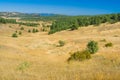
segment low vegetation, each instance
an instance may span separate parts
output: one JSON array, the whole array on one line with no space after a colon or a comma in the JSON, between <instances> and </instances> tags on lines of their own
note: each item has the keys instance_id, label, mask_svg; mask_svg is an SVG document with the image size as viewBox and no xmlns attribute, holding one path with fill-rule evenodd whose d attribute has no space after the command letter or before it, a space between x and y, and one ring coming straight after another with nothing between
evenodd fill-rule
<instances>
[{"instance_id":1,"label":"low vegetation","mask_svg":"<svg viewBox=\"0 0 120 80\"><path fill-rule=\"evenodd\" d=\"M19 31L19 35L22 35L22 33L23 32Z\"/></svg>"},{"instance_id":2,"label":"low vegetation","mask_svg":"<svg viewBox=\"0 0 120 80\"><path fill-rule=\"evenodd\" d=\"M65 45L65 41L59 40L59 42L57 43L59 43L58 47L61 47Z\"/></svg>"},{"instance_id":3,"label":"low vegetation","mask_svg":"<svg viewBox=\"0 0 120 80\"><path fill-rule=\"evenodd\" d=\"M36 33L40 31L39 30L34 28L33 27L32 33Z\"/></svg>"},{"instance_id":4,"label":"low vegetation","mask_svg":"<svg viewBox=\"0 0 120 80\"><path fill-rule=\"evenodd\" d=\"M17 38L18 37L17 33L13 33L12 36L12 37Z\"/></svg>"},{"instance_id":5,"label":"low vegetation","mask_svg":"<svg viewBox=\"0 0 120 80\"><path fill-rule=\"evenodd\" d=\"M105 46L106 47L112 47L113 45L113 43L109 42L110 43L106 43Z\"/></svg>"},{"instance_id":6,"label":"low vegetation","mask_svg":"<svg viewBox=\"0 0 120 80\"><path fill-rule=\"evenodd\" d=\"M102 39L102 40L99 41L101 42L106 42L106 39Z\"/></svg>"},{"instance_id":7,"label":"low vegetation","mask_svg":"<svg viewBox=\"0 0 120 80\"><path fill-rule=\"evenodd\" d=\"M30 63L26 62L22 62L24 63L19 64L17 68L19 70L23 72L28 68L30 67Z\"/></svg>"},{"instance_id":8,"label":"low vegetation","mask_svg":"<svg viewBox=\"0 0 120 80\"><path fill-rule=\"evenodd\" d=\"M21 27L20 30L24 30L24 27Z\"/></svg>"},{"instance_id":9,"label":"low vegetation","mask_svg":"<svg viewBox=\"0 0 120 80\"><path fill-rule=\"evenodd\" d=\"M88 42L87 46L87 50L92 54L96 53L98 50L98 43L94 41L89 41L91 42Z\"/></svg>"},{"instance_id":10,"label":"low vegetation","mask_svg":"<svg viewBox=\"0 0 120 80\"><path fill-rule=\"evenodd\" d=\"M97 52L98 50L98 43L94 41L90 41L89 43L88 41L87 48L88 49L81 51L76 51L78 52L69 53L72 55L68 58L67 62L68 60L68 62L72 60L77 61L82 61L88 59L92 58L91 57L91 54L93 54Z\"/></svg>"},{"instance_id":11,"label":"low vegetation","mask_svg":"<svg viewBox=\"0 0 120 80\"><path fill-rule=\"evenodd\" d=\"M71 53L71 55L68 59L67 62L68 60L68 62L72 60L77 61L82 61L88 59L92 58L91 57L91 55L89 51L85 50L83 51L79 51Z\"/></svg>"}]
</instances>

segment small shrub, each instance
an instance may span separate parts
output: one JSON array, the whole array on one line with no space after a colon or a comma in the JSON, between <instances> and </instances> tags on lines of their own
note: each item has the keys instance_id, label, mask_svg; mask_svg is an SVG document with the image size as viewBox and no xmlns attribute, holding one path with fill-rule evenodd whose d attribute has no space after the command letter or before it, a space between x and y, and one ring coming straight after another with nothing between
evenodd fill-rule
<instances>
[{"instance_id":1,"label":"small shrub","mask_svg":"<svg viewBox=\"0 0 120 80\"><path fill-rule=\"evenodd\" d=\"M18 65L18 70L22 71L22 72L30 66L31 65L27 62L24 62Z\"/></svg>"},{"instance_id":2,"label":"small shrub","mask_svg":"<svg viewBox=\"0 0 120 80\"><path fill-rule=\"evenodd\" d=\"M22 33L23 32L19 31L19 35L22 35Z\"/></svg>"},{"instance_id":3,"label":"small shrub","mask_svg":"<svg viewBox=\"0 0 120 80\"><path fill-rule=\"evenodd\" d=\"M34 27L32 31L34 33L36 33L36 29Z\"/></svg>"},{"instance_id":4,"label":"small shrub","mask_svg":"<svg viewBox=\"0 0 120 80\"><path fill-rule=\"evenodd\" d=\"M96 53L98 50L98 43L94 41L90 41L89 43L88 41L87 47L88 51L92 54Z\"/></svg>"},{"instance_id":5,"label":"small shrub","mask_svg":"<svg viewBox=\"0 0 120 80\"><path fill-rule=\"evenodd\" d=\"M65 45L65 42L61 40L59 40L59 44L58 47L61 47Z\"/></svg>"},{"instance_id":6,"label":"small shrub","mask_svg":"<svg viewBox=\"0 0 120 80\"><path fill-rule=\"evenodd\" d=\"M9 26L9 28L12 28L12 26Z\"/></svg>"},{"instance_id":7,"label":"small shrub","mask_svg":"<svg viewBox=\"0 0 120 80\"><path fill-rule=\"evenodd\" d=\"M24 27L21 27L20 30L24 30Z\"/></svg>"},{"instance_id":8,"label":"small shrub","mask_svg":"<svg viewBox=\"0 0 120 80\"><path fill-rule=\"evenodd\" d=\"M99 41L101 42L106 42L106 39L102 39L102 40Z\"/></svg>"},{"instance_id":9,"label":"small shrub","mask_svg":"<svg viewBox=\"0 0 120 80\"><path fill-rule=\"evenodd\" d=\"M16 29L15 33L19 32L17 31Z\"/></svg>"},{"instance_id":10,"label":"small shrub","mask_svg":"<svg viewBox=\"0 0 120 80\"><path fill-rule=\"evenodd\" d=\"M37 30L36 28L36 32L39 32L38 28Z\"/></svg>"},{"instance_id":11,"label":"small shrub","mask_svg":"<svg viewBox=\"0 0 120 80\"><path fill-rule=\"evenodd\" d=\"M111 42L106 44L105 43L105 47L112 47L113 45Z\"/></svg>"},{"instance_id":12,"label":"small shrub","mask_svg":"<svg viewBox=\"0 0 120 80\"><path fill-rule=\"evenodd\" d=\"M67 62L68 60L68 62L72 60L78 61L82 61L88 59L92 58L91 57L91 55L89 51L87 50L83 50L85 51L79 51L72 53L71 52L71 56L68 58Z\"/></svg>"},{"instance_id":13,"label":"small shrub","mask_svg":"<svg viewBox=\"0 0 120 80\"><path fill-rule=\"evenodd\" d=\"M31 33L31 30L29 28L28 32Z\"/></svg>"},{"instance_id":14,"label":"small shrub","mask_svg":"<svg viewBox=\"0 0 120 80\"><path fill-rule=\"evenodd\" d=\"M17 38L18 37L16 33L14 33L13 32L12 37Z\"/></svg>"}]
</instances>

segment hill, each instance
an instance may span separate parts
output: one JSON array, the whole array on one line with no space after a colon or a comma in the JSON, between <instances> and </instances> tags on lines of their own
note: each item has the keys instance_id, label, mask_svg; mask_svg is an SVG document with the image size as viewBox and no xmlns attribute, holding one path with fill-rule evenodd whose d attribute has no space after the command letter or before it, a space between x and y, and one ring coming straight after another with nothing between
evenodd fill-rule
<instances>
[{"instance_id":1,"label":"hill","mask_svg":"<svg viewBox=\"0 0 120 80\"><path fill-rule=\"evenodd\" d=\"M85 79L94 80L107 80L105 79L112 80L118 80L120 79L119 74L120 76L120 54L119 56L120 48L120 22L112 24L106 23L96 26L91 25L87 27L82 27L77 30L72 31L66 30L61 31L51 35L48 35L48 32L44 32L41 30L41 26L36 27L34 28L39 30L39 32L35 33L29 33L28 30L33 30L33 27L28 27L24 25L19 26L18 24L0 24L0 54L0 80L52 80L74 80L72 79L79 80L87 80ZM85 49L87 44L90 40L94 40L98 42L99 46L99 51L95 54L91 56L93 57L89 60L87 60L80 62L72 62L68 64L67 61L70 55L69 52L72 52L80 50L80 51ZM66 44L62 47L57 47L59 40L63 40ZM111 47L106 47L103 45L110 42L114 45ZM17 39L12 37L11 36L15 31L18 35ZM19 35L19 31L23 32L21 33L23 34ZM24 30L21 30L21 27L24 27Z\"/></svg>"}]
</instances>

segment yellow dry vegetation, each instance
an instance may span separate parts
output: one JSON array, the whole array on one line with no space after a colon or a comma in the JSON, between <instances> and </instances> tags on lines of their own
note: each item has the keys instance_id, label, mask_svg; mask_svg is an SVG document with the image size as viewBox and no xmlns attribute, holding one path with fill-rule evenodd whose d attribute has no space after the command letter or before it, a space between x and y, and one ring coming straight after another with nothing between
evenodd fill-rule
<instances>
[{"instance_id":1,"label":"yellow dry vegetation","mask_svg":"<svg viewBox=\"0 0 120 80\"><path fill-rule=\"evenodd\" d=\"M78 30L72 31L64 31L60 32L50 35L47 34L47 32L43 32L41 31L37 33L28 33L27 30L33 28L29 27L31 28L25 26L24 25L25 29L22 33L22 35L17 38L15 38L11 37L11 35L14 31L18 30L19 32L19 25L11 24L0 24L0 80L120 80L120 23L115 23L117 24L103 24L99 26L95 26L83 27ZM69 53L72 52L80 50L80 51L85 49L87 44L90 40L94 40L98 42L99 46L99 51L95 54L91 56L93 57L89 60L87 60L80 62L75 62L67 63L67 59L68 59L70 55ZM61 47L56 47L58 44L59 39L65 41L65 46ZM113 43L113 47L111 47L107 48L103 46L108 42L112 42ZM105 39L107 41L103 42L102 41L100 41ZM37 28L40 29L40 27ZM12 27L9 26L11 25Z\"/></svg>"}]
</instances>

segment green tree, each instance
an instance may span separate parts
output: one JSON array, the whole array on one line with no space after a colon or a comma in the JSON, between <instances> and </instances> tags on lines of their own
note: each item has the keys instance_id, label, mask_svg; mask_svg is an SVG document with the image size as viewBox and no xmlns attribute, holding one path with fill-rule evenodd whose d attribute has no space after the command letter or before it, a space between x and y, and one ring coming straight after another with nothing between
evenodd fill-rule
<instances>
[{"instance_id":1,"label":"green tree","mask_svg":"<svg viewBox=\"0 0 120 80\"><path fill-rule=\"evenodd\" d=\"M92 54L96 53L98 50L98 43L94 41L90 41L89 43L88 41L87 47L88 51Z\"/></svg>"},{"instance_id":2,"label":"green tree","mask_svg":"<svg viewBox=\"0 0 120 80\"><path fill-rule=\"evenodd\" d=\"M16 33L13 33L12 36L13 37L15 38L18 37Z\"/></svg>"},{"instance_id":3,"label":"green tree","mask_svg":"<svg viewBox=\"0 0 120 80\"><path fill-rule=\"evenodd\" d=\"M24 27L21 27L20 30L24 30Z\"/></svg>"},{"instance_id":4,"label":"green tree","mask_svg":"<svg viewBox=\"0 0 120 80\"><path fill-rule=\"evenodd\" d=\"M59 47L61 47L65 45L65 42L61 40L59 40Z\"/></svg>"},{"instance_id":5,"label":"green tree","mask_svg":"<svg viewBox=\"0 0 120 80\"><path fill-rule=\"evenodd\" d=\"M36 29L34 27L32 31L34 33L36 33Z\"/></svg>"},{"instance_id":6,"label":"green tree","mask_svg":"<svg viewBox=\"0 0 120 80\"><path fill-rule=\"evenodd\" d=\"M22 33L23 32L19 31L19 35L22 35Z\"/></svg>"},{"instance_id":7,"label":"green tree","mask_svg":"<svg viewBox=\"0 0 120 80\"><path fill-rule=\"evenodd\" d=\"M29 28L28 32L31 33L31 30Z\"/></svg>"},{"instance_id":8,"label":"green tree","mask_svg":"<svg viewBox=\"0 0 120 80\"><path fill-rule=\"evenodd\" d=\"M85 50L81 51L79 51L72 53L71 52L71 56L68 58L67 62L68 60L68 62L72 60L78 61L82 61L88 59L92 58L91 57L91 55L89 51Z\"/></svg>"}]
</instances>

